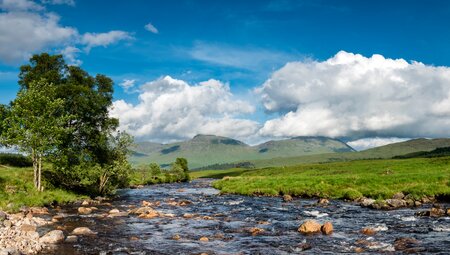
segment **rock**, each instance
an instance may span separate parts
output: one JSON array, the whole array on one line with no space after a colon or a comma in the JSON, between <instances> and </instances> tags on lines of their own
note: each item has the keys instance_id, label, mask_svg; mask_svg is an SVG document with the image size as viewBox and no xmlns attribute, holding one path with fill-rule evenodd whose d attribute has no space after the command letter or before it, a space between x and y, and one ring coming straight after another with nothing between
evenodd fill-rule
<instances>
[{"instance_id":1,"label":"rock","mask_svg":"<svg viewBox=\"0 0 450 255\"><path fill-rule=\"evenodd\" d=\"M148 213L156 210L152 209L154 208L148 207L139 207L141 208L136 208L130 211L131 214L139 214L137 215Z\"/></svg>"},{"instance_id":2,"label":"rock","mask_svg":"<svg viewBox=\"0 0 450 255\"><path fill-rule=\"evenodd\" d=\"M447 208L446 210L446 214L450 216L450 208Z\"/></svg>"},{"instance_id":3,"label":"rock","mask_svg":"<svg viewBox=\"0 0 450 255\"><path fill-rule=\"evenodd\" d=\"M87 215L92 213L92 209L87 207L79 207L78 209L78 213L83 215Z\"/></svg>"},{"instance_id":4,"label":"rock","mask_svg":"<svg viewBox=\"0 0 450 255\"><path fill-rule=\"evenodd\" d=\"M422 197L421 202L424 203L430 203L431 201L427 196L423 196L425 197Z\"/></svg>"},{"instance_id":5,"label":"rock","mask_svg":"<svg viewBox=\"0 0 450 255\"><path fill-rule=\"evenodd\" d=\"M27 232L35 232L36 230L36 226L31 225L27 224L22 224L20 227L20 231Z\"/></svg>"},{"instance_id":6,"label":"rock","mask_svg":"<svg viewBox=\"0 0 450 255\"><path fill-rule=\"evenodd\" d=\"M197 215L189 213L185 213L184 215L183 213L183 218L189 219L192 218L193 218Z\"/></svg>"},{"instance_id":7,"label":"rock","mask_svg":"<svg viewBox=\"0 0 450 255\"><path fill-rule=\"evenodd\" d=\"M143 213L138 216L140 218L147 219L151 219L159 216L159 213L157 211L153 210L154 211L148 211L150 212Z\"/></svg>"},{"instance_id":8,"label":"rock","mask_svg":"<svg viewBox=\"0 0 450 255\"><path fill-rule=\"evenodd\" d=\"M204 242L209 242L209 239L207 237L203 236L199 239L199 241Z\"/></svg>"},{"instance_id":9,"label":"rock","mask_svg":"<svg viewBox=\"0 0 450 255\"><path fill-rule=\"evenodd\" d=\"M404 207L406 206L406 202L404 200L400 199L386 199L386 203L391 207L396 208Z\"/></svg>"},{"instance_id":10,"label":"rock","mask_svg":"<svg viewBox=\"0 0 450 255\"><path fill-rule=\"evenodd\" d=\"M210 216L203 216L202 219L205 220L214 220L214 218Z\"/></svg>"},{"instance_id":11,"label":"rock","mask_svg":"<svg viewBox=\"0 0 450 255\"><path fill-rule=\"evenodd\" d=\"M192 204L192 202L188 200L183 200L177 203L179 204L177 205L182 206L186 206Z\"/></svg>"},{"instance_id":12,"label":"rock","mask_svg":"<svg viewBox=\"0 0 450 255\"><path fill-rule=\"evenodd\" d=\"M372 206L375 202L375 200L370 198L363 198L360 203L361 206L367 207Z\"/></svg>"},{"instance_id":13,"label":"rock","mask_svg":"<svg viewBox=\"0 0 450 255\"><path fill-rule=\"evenodd\" d=\"M0 222L5 221L3 220L7 219L7 214L5 212L1 211L0 212Z\"/></svg>"},{"instance_id":14,"label":"rock","mask_svg":"<svg viewBox=\"0 0 450 255\"><path fill-rule=\"evenodd\" d=\"M293 199L291 195L286 194L284 195L283 196L283 201L286 202L292 201Z\"/></svg>"},{"instance_id":15,"label":"rock","mask_svg":"<svg viewBox=\"0 0 450 255\"><path fill-rule=\"evenodd\" d=\"M4 248L6 249L1 249L0 251L0 255L19 255L23 254L17 249L13 248Z\"/></svg>"},{"instance_id":16,"label":"rock","mask_svg":"<svg viewBox=\"0 0 450 255\"><path fill-rule=\"evenodd\" d=\"M307 220L298 228L298 232L302 233L303 234L309 234L320 233L321 231L321 225L315 221L313 220Z\"/></svg>"},{"instance_id":17,"label":"rock","mask_svg":"<svg viewBox=\"0 0 450 255\"><path fill-rule=\"evenodd\" d=\"M12 222L9 220L5 220L4 219L3 224L5 228L10 228L12 226Z\"/></svg>"},{"instance_id":18,"label":"rock","mask_svg":"<svg viewBox=\"0 0 450 255\"><path fill-rule=\"evenodd\" d=\"M97 234L88 228L86 227L78 227L74 229L71 233L73 235L95 235Z\"/></svg>"},{"instance_id":19,"label":"rock","mask_svg":"<svg viewBox=\"0 0 450 255\"><path fill-rule=\"evenodd\" d=\"M390 207L385 200L378 200L380 201L376 201L370 206L374 209L389 209Z\"/></svg>"},{"instance_id":20,"label":"rock","mask_svg":"<svg viewBox=\"0 0 450 255\"><path fill-rule=\"evenodd\" d=\"M414 205L415 201L411 199L406 199L405 201L407 206L409 207L413 207L415 204Z\"/></svg>"},{"instance_id":21,"label":"rock","mask_svg":"<svg viewBox=\"0 0 450 255\"><path fill-rule=\"evenodd\" d=\"M264 232L264 229L255 227L251 228L247 231L249 232L253 235L251 236L255 236Z\"/></svg>"},{"instance_id":22,"label":"rock","mask_svg":"<svg viewBox=\"0 0 450 255\"><path fill-rule=\"evenodd\" d=\"M142 206L147 207L152 205L152 203L144 200L144 201L141 202Z\"/></svg>"},{"instance_id":23,"label":"rock","mask_svg":"<svg viewBox=\"0 0 450 255\"><path fill-rule=\"evenodd\" d=\"M399 192L395 194L392 196L392 199L404 199L405 195L401 192Z\"/></svg>"},{"instance_id":24,"label":"rock","mask_svg":"<svg viewBox=\"0 0 450 255\"><path fill-rule=\"evenodd\" d=\"M419 207L423 204L419 201L414 201L414 206Z\"/></svg>"},{"instance_id":25,"label":"rock","mask_svg":"<svg viewBox=\"0 0 450 255\"><path fill-rule=\"evenodd\" d=\"M319 204L324 205L329 204L329 200L325 198L322 198L318 200L317 204Z\"/></svg>"},{"instance_id":26,"label":"rock","mask_svg":"<svg viewBox=\"0 0 450 255\"><path fill-rule=\"evenodd\" d=\"M403 238L397 238L394 242L394 247L396 251L407 251L407 250L411 251L411 248L414 248L419 242L419 241L415 239L410 237L405 238L401 237Z\"/></svg>"},{"instance_id":27,"label":"rock","mask_svg":"<svg viewBox=\"0 0 450 255\"><path fill-rule=\"evenodd\" d=\"M435 207L431 208L430 212L430 216L435 217L440 217L445 215L446 213L443 209Z\"/></svg>"},{"instance_id":28,"label":"rock","mask_svg":"<svg viewBox=\"0 0 450 255\"><path fill-rule=\"evenodd\" d=\"M107 216L110 217L127 217L129 215L128 212L120 212L120 211L116 213L111 213Z\"/></svg>"},{"instance_id":29,"label":"rock","mask_svg":"<svg viewBox=\"0 0 450 255\"><path fill-rule=\"evenodd\" d=\"M172 235L172 239L175 240L180 240L181 239L180 235L176 234L173 236Z\"/></svg>"},{"instance_id":30,"label":"rock","mask_svg":"<svg viewBox=\"0 0 450 255\"><path fill-rule=\"evenodd\" d=\"M34 214L41 215L45 215L49 214L48 208L44 207L31 207L29 211Z\"/></svg>"},{"instance_id":31,"label":"rock","mask_svg":"<svg viewBox=\"0 0 450 255\"><path fill-rule=\"evenodd\" d=\"M68 243L74 243L78 241L78 237L75 235L70 235L66 237L65 242Z\"/></svg>"},{"instance_id":32,"label":"rock","mask_svg":"<svg viewBox=\"0 0 450 255\"><path fill-rule=\"evenodd\" d=\"M298 247L303 251L312 249L312 245L309 243L308 243L304 242L306 243L301 243Z\"/></svg>"},{"instance_id":33,"label":"rock","mask_svg":"<svg viewBox=\"0 0 450 255\"><path fill-rule=\"evenodd\" d=\"M360 247L356 247L355 249L354 247L354 252L356 253L360 253L364 252L364 249Z\"/></svg>"},{"instance_id":34,"label":"rock","mask_svg":"<svg viewBox=\"0 0 450 255\"><path fill-rule=\"evenodd\" d=\"M110 214L116 214L121 212L117 209L113 209L108 212Z\"/></svg>"},{"instance_id":35,"label":"rock","mask_svg":"<svg viewBox=\"0 0 450 255\"><path fill-rule=\"evenodd\" d=\"M270 222L268 221L258 221L257 224L262 225L270 225Z\"/></svg>"},{"instance_id":36,"label":"rock","mask_svg":"<svg viewBox=\"0 0 450 255\"><path fill-rule=\"evenodd\" d=\"M328 235L332 234L333 230L333 226L331 222L327 222L322 225L321 230L323 234Z\"/></svg>"},{"instance_id":37,"label":"rock","mask_svg":"<svg viewBox=\"0 0 450 255\"><path fill-rule=\"evenodd\" d=\"M367 235L372 235L376 234L376 231L374 229L370 228L363 228L361 231L362 234Z\"/></svg>"},{"instance_id":38,"label":"rock","mask_svg":"<svg viewBox=\"0 0 450 255\"><path fill-rule=\"evenodd\" d=\"M82 206L86 206L89 205L89 201L88 200L84 200L81 204Z\"/></svg>"},{"instance_id":39,"label":"rock","mask_svg":"<svg viewBox=\"0 0 450 255\"><path fill-rule=\"evenodd\" d=\"M63 231L59 230L54 230L52 231L51 231L46 234L39 239L41 243L54 244L59 243L63 241L64 241L65 235L64 237Z\"/></svg>"}]
</instances>

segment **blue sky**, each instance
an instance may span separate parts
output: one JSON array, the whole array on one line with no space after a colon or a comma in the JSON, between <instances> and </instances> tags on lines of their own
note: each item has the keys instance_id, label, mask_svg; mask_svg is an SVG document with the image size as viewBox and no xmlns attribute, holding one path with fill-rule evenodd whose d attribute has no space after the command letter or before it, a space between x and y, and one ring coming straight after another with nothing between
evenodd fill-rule
<instances>
[{"instance_id":1,"label":"blue sky","mask_svg":"<svg viewBox=\"0 0 450 255\"><path fill-rule=\"evenodd\" d=\"M0 24L0 103L7 103L14 98L17 88L18 67L26 62L26 56L44 51L58 54L69 47L77 51L69 62L77 63L91 74L101 73L112 77L116 84L114 98L134 107L144 103L138 97L146 92L141 86L146 83L156 81L167 75L176 80L182 80L190 88L210 79L218 80L229 89L231 104L236 100L243 100L255 109L248 111L225 111L221 109L208 115L209 119L229 118L252 121L256 125L246 137L252 132L257 133L253 140L300 135L331 135L349 140L376 137L391 137L444 136L448 133L435 130L397 132L401 126L405 130L403 121L397 128L359 128L355 131L313 132L302 127L294 127L298 132L267 131L269 127L264 128L269 120L285 121L288 112L297 113L298 120L306 121L300 111L312 106L304 101L291 102L292 107L271 108L267 102L286 99L268 92L267 81L288 62L321 63L334 57L340 51L358 54L369 60L376 53L388 60L404 59L409 63L417 61L430 68L437 66L450 66L450 1L444 1L234 1L144 1L52 0L31 2L27 0L0 0L3 18ZM4 27L15 27L11 17L25 19L32 17L40 20L43 24L52 23L55 28L65 30L52 37L60 39L40 38L33 46L33 33L21 33ZM189 136L202 128L183 134L172 130L168 132L143 130L134 132L143 139L167 141L181 139ZM98 41L97 35L112 31L120 31L115 37L111 34L109 39ZM120 85L125 80L134 80L133 87L126 91ZM320 104L331 106L337 99L342 104L346 99L333 98ZM30 31L38 31L40 22L32 22ZM11 44L12 38L16 41L32 41L21 45ZM438 83L439 89L446 93L446 82ZM436 124L446 124L446 114ZM420 71L413 71L408 77L419 75ZM283 90L291 87L287 84L277 88ZM434 74L445 80L448 75ZM291 82L297 84L309 82L296 80ZM363 119L371 117L351 113ZM11 56L11 52L20 52L19 56ZM144 28L149 22L153 29ZM286 81L286 77L280 77L280 81ZM390 116L396 120L402 116ZM436 98L444 102L447 98ZM263 92L255 94L258 88ZM94 35L88 38L86 34Z\"/></svg>"}]
</instances>

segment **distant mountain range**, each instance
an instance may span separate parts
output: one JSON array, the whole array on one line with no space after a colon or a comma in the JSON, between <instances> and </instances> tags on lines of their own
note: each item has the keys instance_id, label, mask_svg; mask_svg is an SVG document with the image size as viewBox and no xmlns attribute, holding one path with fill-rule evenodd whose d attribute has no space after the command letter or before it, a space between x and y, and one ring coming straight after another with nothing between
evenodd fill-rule
<instances>
[{"instance_id":1,"label":"distant mountain range","mask_svg":"<svg viewBox=\"0 0 450 255\"><path fill-rule=\"evenodd\" d=\"M355 150L340 140L324 137L297 137L284 140L270 141L254 146L248 145L238 140L225 137L210 135L197 135L189 140L181 142L166 144L147 142L136 143L131 147L132 153L130 160L133 164L147 164L151 162L155 162L164 166L169 164L179 157L187 158L191 168L196 168L214 164L253 160L268 159L280 157L291 157L329 153L352 152Z\"/></svg>"}]
</instances>

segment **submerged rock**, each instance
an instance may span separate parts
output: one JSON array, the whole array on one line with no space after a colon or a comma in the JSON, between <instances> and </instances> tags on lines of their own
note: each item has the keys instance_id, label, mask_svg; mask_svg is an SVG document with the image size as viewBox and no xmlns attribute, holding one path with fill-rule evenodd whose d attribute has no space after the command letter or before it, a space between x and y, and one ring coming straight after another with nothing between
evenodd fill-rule
<instances>
[{"instance_id":1,"label":"submerged rock","mask_svg":"<svg viewBox=\"0 0 450 255\"><path fill-rule=\"evenodd\" d=\"M377 233L377 231L372 228L363 228L360 232L365 235L373 235Z\"/></svg>"},{"instance_id":2,"label":"submerged rock","mask_svg":"<svg viewBox=\"0 0 450 255\"><path fill-rule=\"evenodd\" d=\"M199 240L199 241L204 242L209 242L209 241L208 237L202 236Z\"/></svg>"},{"instance_id":3,"label":"submerged rock","mask_svg":"<svg viewBox=\"0 0 450 255\"><path fill-rule=\"evenodd\" d=\"M302 233L303 234L311 234L320 233L321 231L321 225L317 222L313 220L307 220L298 228L298 232Z\"/></svg>"},{"instance_id":4,"label":"submerged rock","mask_svg":"<svg viewBox=\"0 0 450 255\"><path fill-rule=\"evenodd\" d=\"M329 200L325 198L322 198L318 200L317 204L325 205L329 204Z\"/></svg>"},{"instance_id":5,"label":"submerged rock","mask_svg":"<svg viewBox=\"0 0 450 255\"><path fill-rule=\"evenodd\" d=\"M265 230L261 228L255 227L251 228L247 231L249 232L253 235L251 236L255 236L259 234L264 233Z\"/></svg>"}]
</instances>

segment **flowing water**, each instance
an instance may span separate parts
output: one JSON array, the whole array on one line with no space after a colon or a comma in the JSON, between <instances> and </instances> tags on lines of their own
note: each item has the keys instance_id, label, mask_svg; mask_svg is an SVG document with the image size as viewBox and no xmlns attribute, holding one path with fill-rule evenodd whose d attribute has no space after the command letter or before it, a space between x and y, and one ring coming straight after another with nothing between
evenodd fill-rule
<instances>
[{"instance_id":1,"label":"flowing water","mask_svg":"<svg viewBox=\"0 0 450 255\"><path fill-rule=\"evenodd\" d=\"M371 253L388 253L409 252L450 254L450 217L435 218L414 216L414 213L427 207L386 211L374 210L341 201L332 201L326 206L316 205L316 200L296 199L290 202L283 202L281 198L271 197L250 197L235 195L222 195L210 186L211 180L196 180L190 183L165 184L149 186L143 189L131 189L121 190L117 199L111 201L112 206L99 205L93 214L81 216L77 214L75 206L67 206L51 213L65 216L62 220L51 227L61 226L66 235L76 227L85 226L96 232L96 236L80 237L77 243L64 243L42 254L202 254L314 254L352 253L360 247L362 252ZM113 208L125 211L133 207L140 207L143 200L162 203L154 209L169 215L150 219L142 219L130 214L126 217L106 217L108 211ZM314 219L321 223L329 221L334 225L335 232L329 236L319 234L307 236L297 233L297 228L305 219ZM369 236L361 234L360 229L370 227L378 230L375 235ZM180 201L187 200L193 202L184 206L171 206L170 200ZM255 226L265 231L254 236L249 230ZM187 219L182 216L187 213L198 215L193 218ZM202 237L207 237L209 242L198 241ZM179 236L180 240L173 240L175 235ZM40 229L44 232L50 229Z\"/></svg>"}]
</instances>

